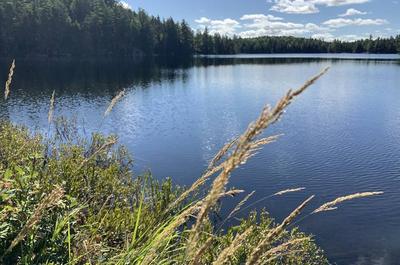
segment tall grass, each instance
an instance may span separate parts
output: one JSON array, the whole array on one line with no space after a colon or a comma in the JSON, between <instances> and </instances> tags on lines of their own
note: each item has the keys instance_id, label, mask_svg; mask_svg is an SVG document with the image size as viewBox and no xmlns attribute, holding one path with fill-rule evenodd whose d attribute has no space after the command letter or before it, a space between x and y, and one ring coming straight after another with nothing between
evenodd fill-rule
<instances>
[{"instance_id":1,"label":"tall grass","mask_svg":"<svg viewBox=\"0 0 400 265\"><path fill-rule=\"evenodd\" d=\"M10 68L8 78L6 82L5 87L4 96L5 100L7 100L10 93L10 88L12 81L14 73L15 66L15 60L13 60Z\"/></svg>"},{"instance_id":2,"label":"tall grass","mask_svg":"<svg viewBox=\"0 0 400 265\"><path fill-rule=\"evenodd\" d=\"M90 139L69 140L74 136L68 136L75 130L68 130L63 121L61 126L53 117L55 99L53 94L50 101L49 121L57 124L54 139L48 139L25 128L4 121L0 125L0 254L2 264L230 264L329 264L322 250L316 246L312 238L294 229L287 229L307 206L314 196L308 198L289 214L281 223L277 223L265 212L252 212L235 225L221 229L227 219L232 218L241 211L253 193L246 195L221 224L211 219L218 210L220 198L240 195L244 191L227 189L232 172L251 158L260 148L277 140L279 136L262 137L263 132L280 119L286 109L294 99L305 91L329 70L325 69L296 90L287 92L274 107L266 106L256 121L250 124L243 134L227 144L217 153L202 176L188 189L174 186L170 180L156 181L150 173L136 174L132 170L132 158L123 147L117 145L117 138L113 136L105 137L94 133ZM323 205L313 212L322 212L348 200L378 194L374 193L346 196ZM303 191L304 187L279 191L262 199ZM114 98L103 115L107 116L122 97L123 92Z\"/></svg>"}]
</instances>

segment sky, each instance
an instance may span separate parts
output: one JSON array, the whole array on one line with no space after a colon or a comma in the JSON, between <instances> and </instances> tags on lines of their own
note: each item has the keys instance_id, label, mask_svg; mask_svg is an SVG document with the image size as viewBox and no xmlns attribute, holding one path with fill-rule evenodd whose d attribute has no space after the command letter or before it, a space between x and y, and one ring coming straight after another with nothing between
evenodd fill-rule
<instances>
[{"instance_id":1,"label":"sky","mask_svg":"<svg viewBox=\"0 0 400 265\"><path fill-rule=\"evenodd\" d=\"M143 8L150 14L166 18L171 17L176 20L186 20L194 30L201 30L207 27L211 33L218 33L231 36L238 35L243 37L272 36L288 36L311 37L329 40L338 39L351 41L362 38L368 38L371 34L374 38L400 35L400 0L200 0L124 0L120 2L128 8L135 10Z\"/></svg>"}]
</instances>

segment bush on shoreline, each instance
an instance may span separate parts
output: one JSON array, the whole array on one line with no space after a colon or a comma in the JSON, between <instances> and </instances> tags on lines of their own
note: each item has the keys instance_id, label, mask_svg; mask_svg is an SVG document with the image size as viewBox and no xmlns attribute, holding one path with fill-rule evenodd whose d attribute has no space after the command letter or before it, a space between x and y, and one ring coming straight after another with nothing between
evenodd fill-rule
<instances>
[{"instance_id":1,"label":"bush on shoreline","mask_svg":"<svg viewBox=\"0 0 400 265\"><path fill-rule=\"evenodd\" d=\"M0 127L0 239L0 255L4 264L96 264L100 263L121 264L142 264L154 244L154 240L160 240L153 263L186 263L185 258L191 218L168 233L164 233L181 213L197 203L194 198L186 200L173 210L167 211L169 207L184 190L173 185L170 180L156 181L148 173L134 178L130 166L132 159L123 147L115 147L115 137L105 137L95 134L89 142L78 140L74 142L67 137L50 140L39 134L33 134L25 128L3 122ZM258 243L261 235L267 233L277 226L266 213L252 213L248 218L225 232L215 231L211 222L207 222L204 233L199 237L199 241L211 245L201 258L198 264L209 264L216 260L223 250L235 242L236 237L246 231L247 235L239 248L228 257L226 264L242 264ZM267 264L323 264L327 263L322 251L314 244L311 238L295 229L281 233L275 243L295 241L287 246L291 251L287 251ZM63 194L43 206L45 200L57 190ZM161 234L169 238L160 238Z\"/></svg>"}]
</instances>

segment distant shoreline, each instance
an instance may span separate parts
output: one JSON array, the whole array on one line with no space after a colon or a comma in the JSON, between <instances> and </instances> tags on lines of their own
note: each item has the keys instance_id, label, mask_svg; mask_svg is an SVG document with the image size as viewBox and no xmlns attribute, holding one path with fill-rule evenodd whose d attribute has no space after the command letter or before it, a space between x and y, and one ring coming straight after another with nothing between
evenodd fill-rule
<instances>
[{"instance_id":1,"label":"distant shoreline","mask_svg":"<svg viewBox=\"0 0 400 265\"><path fill-rule=\"evenodd\" d=\"M101 62L107 63L108 62L127 62L140 63L149 60L178 59L184 61L198 58L229 59L231 58L236 59L250 59L254 58L265 59L335 59L347 60L345 59L354 60L400 60L400 54L390 53L240 53L236 54L197 54L189 56L169 56L161 55L126 57L102 57L98 56L92 57L82 57L60 56L51 57L41 56L30 56L26 57L20 56L0 57L0 61L5 61L15 59L24 61L53 62L92 62L96 63Z\"/></svg>"},{"instance_id":2,"label":"distant shoreline","mask_svg":"<svg viewBox=\"0 0 400 265\"><path fill-rule=\"evenodd\" d=\"M228 59L232 58L239 59L249 59L253 58L260 59L334 59L347 60L345 59L354 60L400 60L400 54L382 54L373 53L375 54L361 53L283 53L261 54L244 54L218 55L196 55L196 57L201 58L219 58Z\"/></svg>"}]
</instances>

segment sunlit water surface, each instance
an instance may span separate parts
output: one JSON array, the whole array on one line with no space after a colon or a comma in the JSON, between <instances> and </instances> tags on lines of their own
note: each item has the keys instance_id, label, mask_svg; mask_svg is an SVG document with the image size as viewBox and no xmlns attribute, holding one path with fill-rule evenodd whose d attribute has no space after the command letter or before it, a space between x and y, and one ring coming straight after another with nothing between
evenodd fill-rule
<instances>
[{"instance_id":1,"label":"sunlit water surface","mask_svg":"<svg viewBox=\"0 0 400 265\"><path fill-rule=\"evenodd\" d=\"M346 194L365 191L385 191L384 195L345 203L335 211L307 217L298 224L302 230L313 234L332 262L339 264L400 264L400 60L398 56L313 55L260 56L240 55L197 59L188 62L163 64L152 62L142 64L95 62L90 63L54 62L18 62L10 100L0 104L0 115L16 123L47 132L47 115L49 99L54 88L56 92L56 116L75 117L81 134L88 136L94 131L117 134L123 144L134 154L136 173L150 169L157 178L172 177L177 184L189 185L201 174L208 162L224 143L243 132L249 122L255 119L265 103L275 103L290 88L295 88L326 66L331 66L331 71L291 105L283 119L270 130L269 134L284 134L278 142L267 146L232 176L230 185L248 191L256 191L250 203L283 189L306 186L305 192L269 199L256 205L257 209L266 208L279 222L311 193L317 196L306 210L305 215L324 202ZM124 88L128 94L115 108L108 118L102 122L102 116L113 95ZM223 213L228 212L242 197L223 201ZM4 83L9 62L2 61L1 66L0 82Z\"/></svg>"}]
</instances>

